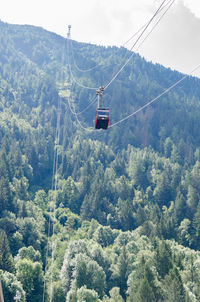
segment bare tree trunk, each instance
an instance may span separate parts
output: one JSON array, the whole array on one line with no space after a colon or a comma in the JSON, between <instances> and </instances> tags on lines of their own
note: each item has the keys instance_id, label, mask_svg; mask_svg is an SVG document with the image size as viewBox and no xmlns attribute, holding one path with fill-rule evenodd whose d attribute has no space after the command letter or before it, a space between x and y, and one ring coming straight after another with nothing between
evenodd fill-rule
<instances>
[{"instance_id":1,"label":"bare tree trunk","mask_svg":"<svg viewBox=\"0 0 200 302\"><path fill-rule=\"evenodd\" d=\"M1 280L0 281L0 302L4 302L4 299L2 287Z\"/></svg>"}]
</instances>

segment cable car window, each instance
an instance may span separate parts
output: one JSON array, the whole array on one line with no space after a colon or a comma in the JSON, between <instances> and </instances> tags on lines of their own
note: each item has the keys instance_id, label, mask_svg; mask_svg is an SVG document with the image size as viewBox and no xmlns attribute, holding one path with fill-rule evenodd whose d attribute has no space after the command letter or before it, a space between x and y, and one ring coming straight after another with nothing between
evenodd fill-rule
<instances>
[{"instance_id":1,"label":"cable car window","mask_svg":"<svg viewBox=\"0 0 200 302\"><path fill-rule=\"evenodd\" d=\"M102 111L98 110L98 115L101 116L107 116L108 118L109 114L109 111Z\"/></svg>"}]
</instances>

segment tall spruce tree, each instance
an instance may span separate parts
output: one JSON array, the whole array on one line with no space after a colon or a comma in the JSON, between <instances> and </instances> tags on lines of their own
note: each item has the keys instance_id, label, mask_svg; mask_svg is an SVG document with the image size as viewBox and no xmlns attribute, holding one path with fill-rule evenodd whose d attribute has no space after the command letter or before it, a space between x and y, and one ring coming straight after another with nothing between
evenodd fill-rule
<instances>
[{"instance_id":1,"label":"tall spruce tree","mask_svg":"<svg viewBox=\"0 0 200 302\"><path fill-rule=\"evenodd\" d=\"M185 302L186 298L186 294L181 277L177 267L174 266L169 272L169 273L165 278L164 283L165 297L165 301L168 302Z\"/></svg>"},{"instance_id":2,"label":"tall spruce tree","mask_svg":"<svg viewBox=\"0 0 200 302\"><path fill-rule=\"evenodd\" d=\"M0 230L0 269L5 271L12 272L14 271L14 262L12 256L10 252L10 249L8 239L6 234L4 230Z\"/></svg>"}]
</instances>

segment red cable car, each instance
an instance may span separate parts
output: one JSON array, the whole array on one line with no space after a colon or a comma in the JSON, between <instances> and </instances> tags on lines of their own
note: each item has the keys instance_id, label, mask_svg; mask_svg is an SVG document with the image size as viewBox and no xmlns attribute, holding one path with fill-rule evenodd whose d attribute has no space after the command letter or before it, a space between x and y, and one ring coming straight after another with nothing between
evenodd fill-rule
<instances>
[{"instance_id":1,"label":"red cable car","mask_svg":"<svg viewBox=\"0 0 200 302\"><path fill-rule=\"evenodd\" d=\"M95 129L102 129L107 130L109 125L110 117L110 111L109 109L101 108L97 108L96 112Z\"/></svg>"}]
</instances>

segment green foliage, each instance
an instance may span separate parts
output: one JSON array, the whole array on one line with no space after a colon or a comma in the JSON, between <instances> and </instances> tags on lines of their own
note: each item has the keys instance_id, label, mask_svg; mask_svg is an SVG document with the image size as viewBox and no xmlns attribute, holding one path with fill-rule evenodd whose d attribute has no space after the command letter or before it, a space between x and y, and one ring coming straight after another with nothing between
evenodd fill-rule
<instances>
[{"instance_id":1,"label":"green foliage","mask_svg":"<svg viewBox=\"0 0 200 302\"><path fill-rule=\"evenodd\" d=\"M200 91L199 79L190 77L159 101L128 120L104 132L85 132L69 110L66 97L70 95L75 111L80 112L94 99L94 92L71 83L68 61L65 55L66 39L37 27L6 24L0 21L0 230L0 265L6 301L13 300L17 288L22 294L22 301L41 301L44 271L48 289L53 266L53 301L79 301L179 301L200 300L199 276L200 190L200 139L199 135L200 121L199 99ZM103 96L104 105L111 108L112 124L135 111L182 77L180 73L146 61L135 53L133 59L111 85L107 94ZM72 72L80 83L93 87L98 87L109 80L130 53L126 48L104 47L72 41L68 60L75 60L80 67L87 69L102 63L86 75L76 70L76 64L71 64ZM82 126L91 127L95 116L95 104L78 116ZM56 191L52 177L55 170L55 147L58 152L57 162ZM60 120L59 141L54 140L59 113ZM53 252L55 257L54 266L50 265ZM16 273L14 267L13 256L15 256ZM57 103L61 106L57 112Z\"/></svg>"},{"instance_id":2,"label":"green foliage","mask_svg":"<svg viewBox=\"0 0 200 302\"><path fill-rule=\"evenodd\" d=\"M74 273L75 277L74 281L76 288L80 288L85 285L88 289L94 289L99 295L102 298L105 292L106 282L106 277L102 267L99 266L97 262L84 255L78 254L76 258L75 257Z\"/></svg>"},{"instance_id":3,"label":"green foliage","mask_svg":"<svg viewBox=\"0 0 200 302\"><path fill-rule=\"evenodd\" d=\"M23 219L19 218L17 220L17 225L21 234L22 234L23 238L24 244L28 246L31 245L36 249L39 249L40 245L40 236L39 227L35 219L31 217L27 217Z\"/></svg>"},{"instance_id":4,"label":"green foliage","mask_svg":"<svg viewBox=\"0 0 200 302\"><path fill-rule=\"evenodd\" d=\"M155 273L153 271L150 267L150 266L145 260L143 255L140 261L137 265L135 270L129 275L128 286L129 284L128 293L128 300L126 300L130 302L133 301L150 301L158 301L162 298L162 294L161 289L158 285L158 284Z\"/></svg>"},{"instance_id":5,"label":"green foliage","mask_svg":"<svg viewBox=\"0 0 200 302\"><path fill-rule=\"evenodd\" d=\"M114 283L120 287L120 293L123 298L125 298L126 297L127 285L128 276L130 272L130 260L125 246L123 246L120 254L115 265L113 265L112 270L113 270L112 279L114 279Z\"/></svg>"},{"instance_id":6,"label":"green foliage","mask_svg":"<svg viewBox=\"0 0 200 302\"><path fill-rule=\"evenodd\" d=\"M39 251L33 250L35 249L31 246L27 247L28 248L24 247L22 248L18 251L18 255L16 257L16 261L18 261L24 259L28 259L32 261L33 262L40 262L41 260L41 255Z\"/></svg>"},{"instance_id":7,"label":"green foliage","mask_svg":"<svg viewBox=\"0 0 200 302\"><path fill-rule=\"evenodd\" d=\"M17 278L21 283L26 293L26 301L29 302L34 301L38 301L38 302L42 300L43 292L43 276L42 267L40 263L38 262L34 262L34 264L31 260L27 259L23 259L18 261L16 266L17 270Z\"/></svg>"},{"instance_id":8,"label":"green foliage","mask_svg":"<svg viewBox=\"0 0 200 302\"><path fill-rule=\"evenodd\" d=\"M98 293L101 298L104 294L106 282L106 277L105 273L102 267L97 263L99 262L102 266L102 258L99 257L94 250L91 255L88 247L87 246L85 241L80 240L75 242L69 246L66 252L62 269L61 273L63 285L66 292L69 291L70 287L73 286L77 289L85 285L89 289L94 289ZM93 256L96 261L92 259Z\"/></svg>"},{"instance_id":9,"label":"green foliage","mask_svg":"<svg viewBox=\"0 0 200 302\"><path fill-rule=\"evenodd\" d=\"M169 273L165 278L165 284L164 282L166 292L165 293L165 300L168 301L181 302L185 302L186 297L185 290L183 285L182 280L177 268L175 267L173 267L169 272Z\"/></svg>"},{"instance_id":10,"label":"green foliage","mask_svg":"<svg viewBox=\"0 0 200 302\"><path fill-rule=\"evenodd\" d=\"M34 203L40 207L41 209L45 210L47 207L47 196L44 190L40 190L36 192L35 196Z\"/></svg>"},{"instance_id":11,"label":"green foliage","mask_svg":"<svg viewBox=\"0 0 200 302\"><path fill-rule=\"evenodd\" d=\"M79 199L79 194L77 186L72 177L68 177L68 179L63 184L62 189L62 193L61 201L64 207L67 207L71 209L73 211L71 212L79 213L80 208Z\"/></svg>"},{"instance_id":12,"label":"green foliage","mask_svg":"<svg viewBox=\"0 0 200 302\"><path fill-rule=\"evenodd\" d=\"M60 281L56 281L58 282L54 282L53 285L53 296L52 301L55 302L65 302L66 300L65 294L62 286Z\"/></svg>"},{"instance_id":13,"label":"green foliage","mask_svg":"<svg viewBox=\"0 0 200 302\"><path fill-rule=\"evenodd\" d=\"M88 254L87 245L85 241L83 240L79 240L70 243L65 253L63 264L61 271L61 278L64 290L66 292L70 290L70 286L72 277L74 264L73 261L77 254L81 253L82 254Z\"/></svg>"},{"instance_id":14,"label":"green foliage","mask_svg":"<svg viewBox=\"0 0 200 302\"><path fill-rule=\"evenodd\" d=\"M117 287L113 287L110 291L109 293L110 297L111 298L107 298L103 299L103 302L124 302L123 298L122 297L119 292L119 288Z\"/></svg>"},{"instance_id":15,"label":"green foliage","mask_svg":"<svg viewBox=\"0 0 200 302\"><path fill-rule=\"evenodd\" d=\"M11 254L10 251L9 243L7 237L6 233L2 230L0 228L0 269L5 271L12 272L10 273L14 272L14 262Z\"/></svg>"},{"instance_id":16,"label":"green foliage","mask_svg":"<svg viewBox=\"0 0 200 302\"><path fill-rule=\"evenodd\" d=\"M19 291L21 295L21 299L19 299L23 302L26 302L26 295L21 283L19 282L14 274L0 270L0 277L2 284L4 299L4 301L13 301L15 296L16 296L17 291Z\"/></svg>"},{"instance_id":17,"label":"green foliage","mask_svg":"<svg viewBox=\"0 0 200 302\"><path fill-rule=\"evenodd\" d=\"M157 247L156 248L156 264L157 270L162 279L163 278L168 274L170 269L172 269L173 264L172 261L172 253L170 247L165 241L160 241L162 242L159 242Z\"/></svg>"},{"instance_id":18,"label":"green foliage","mask_svg":"<svg viewBox=\"0 0 200 302\"><path fill-rule=\"evenodd\" d=\"M113 244L114 241L117 235L117 233L112 230L108 225L108 227L104 226L98 226L98 227L94 233L93 237L97 243L98 242L102 247L105 247L109 245Z\"/></svg>"},{"instance_id":19,"label":"green foliage","mask_svg":"<svg viewBox=\"0 0 200 302\"><path fill-rule=\"evenodd\" d=\"M135 296L134 301L139 302L151 302L156 301L155 296L153 290L145 276L144 278L141 282Z\"/></svg>"},{"instance_id":20,"label":"green foliage","mask_svg":"<svg viewBox=\"0 0 200 302\"><path fill-rule=\"evenodd\" d=\"M84 302L98 302L102 301L98 298L98 294L93 290L89 289L88 290L86 286L83 286L76 291L72 291L68 293L67 297L66 302L73 302L77 301Z\"/></svg>"}]
</instances>

